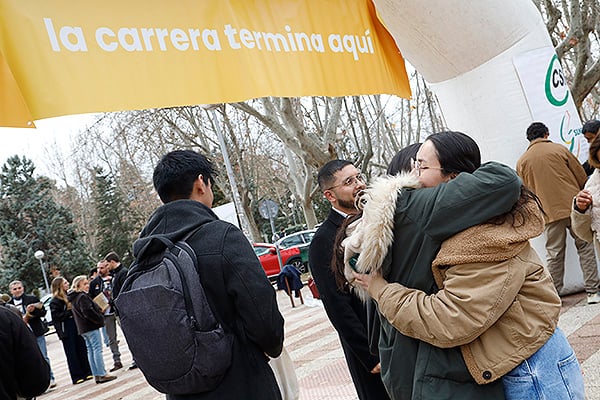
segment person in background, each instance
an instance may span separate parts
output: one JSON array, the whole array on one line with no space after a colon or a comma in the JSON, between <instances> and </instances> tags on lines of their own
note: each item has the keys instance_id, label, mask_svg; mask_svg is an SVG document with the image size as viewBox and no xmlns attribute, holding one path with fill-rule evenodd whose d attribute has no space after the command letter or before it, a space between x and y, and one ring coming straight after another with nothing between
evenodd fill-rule
<instances>
[{"instance_id":1,"label":"person in background","mask_svg":"<svg viewBox=\"0 0 600 400\"><path fill-rule=\"evenodd\" d=\"M53 279L57 277L62 276L60 269L57 266L53 265L50 268L50 277Z\"/></svg>"},{"instance_id":2,"label":"person in background","mask_svg":"<svg viewBox=\"0 0 600 400\"><path fill-rule=\"evenodd\" d=\"M325 164L318 173L318 183L325 198L331 203L332 207L327 218L317 230L309 246L309 263L312 275L329 319L338 333L344 354L359 399L386 399L388 396L380 376L380 363L378 355L372 353L369 347L367 313L365 305L345 288L338 289L335 275L331 267L331 262L334 251L334 241L337 231L346 218L357 213L356 200L365 187L365 178L353 164L346 160L332 160Z\"/></svg>"},{"instance_id":3,"label":"person in background","mask_svg":"<svg viewBox=\"0 0 600 400\"><path fill-rule=\"evenodd\" d=\"M84 339L78 334L76 325L73 317L71 304L66 296L69 289L69 283L64 277L58 277L53 279L51 284L52 296L50 303L50 309L53 323L55 327L58 338L61 340L65 354L71 379L73 384L79 384L85 381L93 378L89 363L87 357L86 345Z\"/></svg>"},{"instance_id":4,"label":"person in background","mask_svg":"<svg viewBox=\"0 0 600 400\"><path fill-rule=\"evenodd\" d=\"M567 230L574 240L583 274L588 304L600 303L600 279L593 245L583 240L575 234L571 226L571 209L574 196L583 188L587 180L587 176L584 169L577 158L565 147L548 139L549 133L547 126L540 122L534 122L527 128L527 138L530 142L526 151L519 159L517 163L517 173L523 179L523 183L535 193L541 201L545 214L546 224L544 228L547 266L552 276L557 292L561 294L564 284L566 241Z\"/></svg>"},{"instance_id":5,"label":"person in background","mask_svg":"<svg viewBox=\"0 0 600 400\"><path fill-rule=\"evenodd\" d=\"M84 338L87 350L88 361L97 384L108 382L118 377L106 374L102 353L102 342L100 330L104 324L104 317L98 307L92 300L88 294L89 288L89 282L85 274L75 277L72 283L71 290L68 295L68 300L72 305L72 311L77 329L78 333Z\"/></svg>"},{"instance_id":6,"label":"person in background","mask_svg":"<svg viewBox=\"0 0 600 400\"><path fill-rule=\"evenodd\" d=\"M7 400L15 400L23 398L29 398L40 395L46 391L50 383L50 367L37 345L35 336L19 316L6 307L0 307L0 399Z\"/></svg>"},{"instance_id":7,"label":"person in background","mask_svg":"<svg viewBox=\"0 0 600 400\"><path fill-rule=\"evenodd\" d=\"M48 358L45 334L49 329L44 319L46 311L43 305L37 297L33 295L24 294L24 287L21 281L16 280L9 283L9 289L13 298L8 302L18 308L22 315L24 320L28 325L31 330L36 337L36 341L49 366L51 361ZM56 387L53 371L50 368L50 388Z\"/></svg>"},{"instance_id":8,"label":"person in background","mask_svg":"<svg viewBox=\"0 0 600 400\"><path fill-rule=\"evenodd\" d=\"M94 267L90 270L88 279L91 281L97 277L98 275L97 267Z\"/></svg>"},{"instance_id":9,"label":"person in background","mask_svg":"<svg viewBox=\"0 0 600 400\"><path fill-rule=\"evenodd\" d=\"M117 336L116 322L116 318L114 310L114 300L112 286L112 277L109 272L108 261L102 260L97 263L98 276L90 282L89 296L93 299L101 293L103 293L109 305L103 312L105 325L102 329L105 345L110 348L113 358L113 367L108 372L114 372L123 367L120 354Z\"/></svg>"},{"instance_id":10,"label":"person in background","mask_svg":"<svg viewBox=\"0 0 600 400\"><path fill-rule=\"evenodd\" d=\"M597 136L600 130L600 121L594 119L588 121L583 124L582 129L582 134L590 145L591 145L594 140ZM589 178L592 174L596 168L592 166L588 159L583 164L584 169Z\"/></svg>"},{"instance_id":11,"label":"person in background","mask_svg":"<svg viewBox=\"0 0 600 400\"><path fill-rule=\"evenodd\" d=\"M111 293L113 305L115 300L119 294L128 272L127 268L121 264L119 256L116 252L112 251L106 255L104 260L107 264L110 272L112 289ZM131 370L136 369L137 367L134 359L128 369ZM119 364L115 363L111 371L117 370L120 363L120 354L119 357ZM115 313L116 322L119 323L118 315ZM116 330L115 332L115 338L116 336ZM114 358L114 351L113 356Z\"/></svg>"},{"instance_id":12,"label":"person in background","mask_svg":"<svg viewBox=\"0 0 600 400\"><path fill-rule=\"evenodd\" d=\"M600 232L600 205L594 203L594 198L600 204L600 135L597 135L590 145L588 163L594 170L592 174L586 183L584 188L575 196L571 212L571 218L572 228L576 235L589 243L593 243L597 252L600 251L600 237L598 236Z\"/></svg>"},{"instance_id":13,"label":"person in background","mask_svg":"<svg viewBox=\"0 0 600 400\"><path fill-rule=\"evenodd\" d=\"M3 293L1 294L0 295L0 306L4 307L10 310L15 313L15 314L21 318L23 316L22 315L19 309L12 304L9 303L11 296L7 294Z\"/></svg>"}]
</instances>

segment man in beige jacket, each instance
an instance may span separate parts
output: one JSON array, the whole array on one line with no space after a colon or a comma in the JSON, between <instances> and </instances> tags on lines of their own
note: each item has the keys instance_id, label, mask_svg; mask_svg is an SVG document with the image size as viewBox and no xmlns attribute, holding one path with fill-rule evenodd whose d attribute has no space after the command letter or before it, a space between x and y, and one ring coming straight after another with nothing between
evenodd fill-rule
<instances>
[{"instance_id":1,"label":"man in beige jacket","mask_svg":"<svg viewBox=\"0 0 600 400\"><path fill-rule=\"evenodd\" d=\"M571 227L570 215L573 198L584 186L587 179L587 174L578 160L567 148L548 139L549 135L548 129L542 122L534 122L527 128L527 139L531 142L526 151L517 162L517 173L522 179L525 185L535 192L541 201L545 213L546 225L544 231L546 239L547 266L552 276L556 289L560 295L563 288L565 250L567 229L574 240L580 260L580 265L583 273L588 304L600 303L600 280L593 245L576 236Z\"/></svg>"}]
</instances>

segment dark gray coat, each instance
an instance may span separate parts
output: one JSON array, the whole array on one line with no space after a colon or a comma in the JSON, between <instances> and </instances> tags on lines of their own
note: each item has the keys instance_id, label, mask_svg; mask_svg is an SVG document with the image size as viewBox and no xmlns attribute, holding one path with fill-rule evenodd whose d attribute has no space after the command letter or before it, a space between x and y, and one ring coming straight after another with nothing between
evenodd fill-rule
<instances>
[{"instance_id":1,"label":"dark gray coat","mask_svg":"<svg viewBox=\"0 0 600 400\"><path fill-rule=\"evenodd\" d=\"M165 237L174 242L182 239L190 232L202 227L186 241L195 251L198 259L199 273L209 303L215 316L227 331L232 332L234 337L232 364L220 385L214 391L181 396L167 395L167 399L228 399L265 400L281 398L275 379L265 354L275 357L281 353L284 337L283 318L278 309L275 292L268 280L249 242L240 230L231 224L219 220L212 210L201 203L191 200L177 200L162 206L155 211L133 247L134 256L150 251L156 237Z\"/></svg>"}]
</instances>

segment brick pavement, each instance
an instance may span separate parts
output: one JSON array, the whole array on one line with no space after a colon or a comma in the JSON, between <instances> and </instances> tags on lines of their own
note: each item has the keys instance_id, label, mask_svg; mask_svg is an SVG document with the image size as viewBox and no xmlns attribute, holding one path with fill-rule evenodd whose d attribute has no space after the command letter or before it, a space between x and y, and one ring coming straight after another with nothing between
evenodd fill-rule
<instances>
[{"instance_id":1,"label":"brick pavement","mask_svg":"<svg viewBox=\"0 0 600 400\"><path fill-rule=\"evenodd\" d=\"M301 389L300 400L352 400L357 399L343 356L337 335L328 320L320 301L311 298L309 290L305 287L302 291L306 303L292 308L288 297L282 292L276 293L280 308L285 318L286 338L285 345L294 361ZM139 370L127 370L127 366L131 363L131 356L125 344L122 334L120 334L122 357L125 368L116 372L118 379L109 383L98 385L91 381L78 385L71 384L61 344L56 335L52 334L47 337L50 357L58 386L45 394L37 398L41 400L112 399L135 400L139 399L150 400L164 399L164 396L152 389L145 381ZM600 304L587 306L584 293L563 297L563 308L559 324L574 348L584 371L587 398L591 400L600 400ZM112 366L110 351L105 347L104 356L106 367Z\"/></svg>"}]
</instances>

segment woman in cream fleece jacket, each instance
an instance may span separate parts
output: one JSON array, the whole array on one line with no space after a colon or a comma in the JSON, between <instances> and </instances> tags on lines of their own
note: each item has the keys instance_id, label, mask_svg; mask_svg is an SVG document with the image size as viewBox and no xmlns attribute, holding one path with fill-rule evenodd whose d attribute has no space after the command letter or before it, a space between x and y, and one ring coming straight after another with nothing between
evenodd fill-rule
<instances>
[{"instance_id":1,"label":"woman in cream fleece jacket","mask_svg":"<svg viewBox=\"0 0 600 400\"><path fill-rule=\"evenodd\" d=\"M571 224L573 232L582 239L590 243L594 243L596 254L600 254L600 238L598 234L600 231L600 205L593 205L593 198L600 204L600 135L597 135L590 146L588 164L595 169L585 185L584 189L577 194L574 200L571 212ZM587 298L588 304L593 304L600 303L600 292L589 293ZM597 282L599 276L584 276L586 282Z\"/></svg>"}]
</instances>

